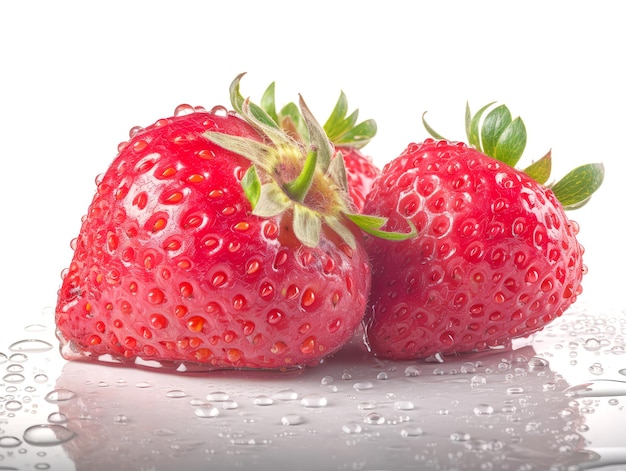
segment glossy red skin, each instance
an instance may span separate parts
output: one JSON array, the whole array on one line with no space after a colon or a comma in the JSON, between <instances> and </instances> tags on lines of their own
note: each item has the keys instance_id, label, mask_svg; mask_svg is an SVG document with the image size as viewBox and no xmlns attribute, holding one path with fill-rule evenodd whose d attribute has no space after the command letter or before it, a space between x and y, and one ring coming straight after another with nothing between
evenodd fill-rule
<instances>
[{"instance_id":1,"label":"glossy red skin","mask_svg":"<svg viewBox=\"0 0 626 471\"><path fill-rule=\"evenodd\" d=\"M251 208L239 183L250 162L217 146L200 136L206 129L260 140L258 133L236 115L202 111L162 120L136 134L120 152L102 178L76 241L73 260L64 275L56 309L56 323L64 357L71 359L94 359L106 355L123 362L159 361L162 365L199 364L209 369L226 368L282 369L316 364L348 342L363 318L370 281L370 272L360 233L354 231L359 243L354 251L338 240L334 233L323 232L318 248L306 248L294 238L290 225L291 212L267 220L250 214Z\"/></svg>"},{"instance_id":2,"label":"glossy red skin","mask_svg":"<svg viewBox=\"0 0 626 471\"><path fill-rule=\"evenodd\" d=\"M369 157L363 154L360 150L350 147L338 147L337 151L341 152L344 159L347 175L349 192L352 199L358 212L362 212L366 197L370 190L375 179L380 175L381 171L372 161Z\"/></svg>"},{"instance_id":3,"label":"glossy red skin","mask_svg":"<svg viewBox=\"0 0 626 471\"><path fill-rule=\"evenodd\" d=\"M365 240L373 266L372 288L366 322L366 339L374 353L381 357L404 360L481 350L509 343L510 339L529 335L559 316L573 303L580 292L583 272L582 248L576 239L577 225L568 220L553 193L518 171L459 143L428 140L421 144L411 144L400 156L385 167L380 179L376 181L365 203L364 213L391 216L387 228L393 230L406 230L405 217L413 221L419 234L416 238L402 242L391 242L373 238Z\"/></svg>"}]
</instances>

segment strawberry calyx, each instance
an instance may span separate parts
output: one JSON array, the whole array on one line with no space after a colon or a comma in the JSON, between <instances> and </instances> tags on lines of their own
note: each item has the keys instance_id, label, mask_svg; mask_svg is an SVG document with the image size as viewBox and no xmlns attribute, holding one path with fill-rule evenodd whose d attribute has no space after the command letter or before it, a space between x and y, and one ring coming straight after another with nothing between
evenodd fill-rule
<instances>
[{"instance_id":1,"label":"strawberry calyx","mask_svg":"<svg viewBox=\"0 0 626 471\"><path fill-rule=\"evenodd\" d=\"M512 167L516 167L522 156L527 142L527 133L524 123L520 117L513 118L509 109L503 104L494 107L495 101L480 108L473 116L468 103L465 112L465 129L468 144L477 150ZM521 170L540 184L550 188L565 210L571 210L579 208L586 204L597 189L601 186L604 176L604 167L602 163L595 163L585 164L575 168L555 183L547 183L550 178L552 159L551 150L522 170ZM449 140L438 133L427 123L424 112L422 116L422 122L427 132L435 139Z\"/></svg>"},{"instance_id":2,"label":"strawberry calyx","mask_svg":"<svg viewBox=\"0 0 626 471\"><path fill-rule=\"evenodd\" d=\"M356 248L356 239L348 224L354 224L366 233L391 240L401 240L416 236L415 227L409 223L410 230L405 233L387 232L380 229L388 221L384 218L353 213L349 194L344 161L340 153L335 154L333 146L322 127L314 117L301 96L297 114L306 127L306 140L294 125L283 129L272 116L261 107L244 98L239 91L240 74L230 86L231 102L236 111L265 138L264 142L207 130L203 135L208 140L251 161L253 165L247 170L242 181L242 188L252 207L252 214L262 217L271 217L293 210L293 231L297 239L305 246L314 247L318 244L323 226L330 227L349 247Z\"/></svg>"}]
</instances>

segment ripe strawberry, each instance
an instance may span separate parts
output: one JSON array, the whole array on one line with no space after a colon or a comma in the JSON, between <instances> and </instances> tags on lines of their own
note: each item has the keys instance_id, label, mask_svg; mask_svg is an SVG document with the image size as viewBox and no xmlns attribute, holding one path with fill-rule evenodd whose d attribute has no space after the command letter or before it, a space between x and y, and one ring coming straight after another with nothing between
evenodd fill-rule
<instances>
[{"instance_id":1,"label":"ripe strawberry","mask_svg":"<svg viewBox=\"0 0 626 471\"><path fill-rule=\"evenodd\" d=\"M357 223L374 232L385 221L351 215L342 159L332 159L332 147L302 101L302 113L312 146L305 146L288 137L260 108L238 98L239 75L231 87L231 98L239 114L217 107L211 110L181 106L175 115L133 132L97 185L97 191L73 246L75 250L70 267L64 272L56 310L57 330L64 356L69 359L112 359L116 361L144 364L150 361L181 368L199 364L205 368L261 368L280 369L317 364L349 340L362 319L370 284L370 270Z\"/></svg>"},{"instance_id":2,"label":"ripe strawberry","mask_svg":"<svg viewBox=\"0 0 626 471\"><path fill-rule=\"evenodd\" d=\"M366 244L373 267L371 292L366 322L366 340L373 352L381 357L404 360L481 350L506 344L510 339L529 335L559 316L574 302L581 291L581 279L585 270L582 259L583 249L575 238L579 227L565 215L564 209L572 209L585 203L602 182L604 168L599 164L585 165L573 171L553 186L544 186L550 172L550 153L527 168L525 173L514 168L525 147L526 131L520 118L513 119L504 105L493 109L479 125L486 106L473 117L467 109L466 117L468 140L473 147L445 140L424 123L437 140L429 139L420 144L410 144L402 154L386 166L366 200L364 212L389 216L388 229L401 229L405 217L416 225L418 238L395 243L368 237Z\"/></svg>"},{"instance_id":3,"label":"ripe strawberry","mask_svg":"<svg viewBox=\"0 0 626 471\"><path fill-rule=\"evenodd\" d=\"M341 153L346 168L349 193L358 212L362 212L365 199L370 190L374 180L380 175L380 169L375 165L370 157L363 154L361 150L375 135L377 131L376 122L371 119L358 123L358 109L348 115L348 104L346 94L342 92L323 128L328 138L335 145L335 151ZM263 109L277 123L293 137L304 142L308 141L308 130L298 107L292 102L277 110L275 102L275 86L273 82L265 91L260 102Z\"/></svg>"}]
</instances>

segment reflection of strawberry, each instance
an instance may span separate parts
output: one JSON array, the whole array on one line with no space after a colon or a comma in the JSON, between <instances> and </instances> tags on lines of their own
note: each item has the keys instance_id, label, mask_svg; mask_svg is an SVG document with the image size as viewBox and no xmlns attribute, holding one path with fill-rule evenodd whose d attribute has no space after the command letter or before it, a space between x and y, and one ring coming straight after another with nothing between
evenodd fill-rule
<instances>
[{"instance_id":1,"label":"reflection of strawberry","mask_svg":"<svg viewBox=\"0 0 626 471\"><path fill-rule=\"evenodd\" d=\"M370 282L370 271L358 228L346 216L350 209L342 161L332 158L333 151L322 130L301 103L304 122L312 136L310 148L286 136L259 107L238 98L239 77L230 89L237 115L218 106L210 111L184 106L173 116L134 133L98 183L97 190L74 245L74 257L64 276L56 310L57 329L65 358L95 358L106 353L122 361L150 360L200 363L212 368L281 368L315 364L342 346L353 334L362 317Z\"/></svg>"},{"instance_id":2,"label":"reflection of strawberry","mask_svg":"<svg viewBox=\"0 0 626 471\"><path fill-rule=\"evenodd\" d=\"M569 220L563 210L579 207L602 182L603 169L599 164L583 165L551 187L542 186L551 172L549 154L522 172L513 168L521 155L526 141L525 129L519 118L512 120L508 109L500 105L486 116L481 128L479 122L487 106L472 118L468 110L467 131L470 147L460 143L430 139L420 144L412 144L397 158L386 166L366 200L364 212L391 216L387 228L401 228L405 217L414 223L418 232L417 238L397 243L371 238L366 242L373 266L373 278L366 332L369 345L380 356L399 359L419 358L439 353L449 354L478 350L504 344L511 338L529 335L563 313L580 292L583 273L582 248L576 240L577 224ZM497 160L484 154L496 155Z\"/></svg>"},{"instance_id":3,"label":"reflection of strawberry","mask_svg":"<svg viewBox=\"0 0 626 471\"><path fill-rule=\"evenodd\" d=\"M363 154L361 150L375 136L377 129L375 121L371 119L357 123L359 113L357 109L348 115L348 104L346 95L342 92L333 110L323 127L327 136L334 145L336 151L342 154L345 164L349 192L357 210L362 211L365 198L373 183L380 173L380 169L374 164L371 158ZM277 111L275 103L275 86L273 82L266 90L261 100L261 105L271 118L295 138L306 142L308 138L308 130L298 107L293 103L289 103Z\"/></svg>"}]
</instances>

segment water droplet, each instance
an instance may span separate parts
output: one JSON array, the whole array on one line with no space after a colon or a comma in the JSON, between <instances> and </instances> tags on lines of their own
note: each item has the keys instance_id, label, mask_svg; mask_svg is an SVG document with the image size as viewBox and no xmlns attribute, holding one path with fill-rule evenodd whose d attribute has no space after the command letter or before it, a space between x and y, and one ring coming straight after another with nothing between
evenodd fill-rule
<instances>
[{"instance_id":1,"label":"water droplet","mask_svg":"<svg viewBox=\"0 0 626 471\"><path fill-rule=\"evenodd\" d=\"M54 347L51 344L45 341L37 339L26 339L19 341L15 342L9 346L9 350L16 352L29 352L34 353L45 352L50 350Z\"/></svg>"},{"instance_id":2,"label":"water droplet","mask_svg":"<svg viewBox=\"0 0 626 471\"><path fill-rule=\"evenodd\" d=\"M220 391L214 391L216 392L212 392L207 395L207 399L210 401L217 402L224 402L229 400L230 398L228 394L224 392Z\"/></svg>"},{"instance_id":3,"label":"water droplet","mask_svg":"<svg viewBox=\"0 0 626 471\"><path fill-rule=\"evenodd\" d=\"M550 366L549 365L549 361L543 358L539 357L533 357L529 359L528 364L528 370L531 371L545 369Z\"/></svg>"},{"instance_id":4,"label":"water droplet","mask_svg":"<svg viewBox=\"0 0 626 471\"><path fill-rule=\"evenodd\" d=\"M70 400L76 397L76 393L68 389L57 389L50 392L45 396L45 400L50 403L56 403Z\"/></svg>"},{"instance_id":5,"label":"water droplet","mask_svg":"<svg viewBox=\"0 0 626 471\"><path fill-rule=\"evenodd\" d=\"M358 382L353 385L353 389L361 391L362 390L368 390L373 388L373 383L369 381L365 382Z\"/></svg>"},{"instance_id":6,"label":"water droplet","mask_svg":"<svg viewBox=\"0 0 626 471\"><path fill-rule=\"evenodd\" d=\"M350 380L352 379L352 375L349 372L345 371L342 374L341 379L344 380Z\"/></svg>"},{"instance_id":7,"label":"water droplet","mask_svg":"<svg viewBox=\"0 0 626 471\"><path fill-rule=\"evenodd\" d=\"M610 405L617 405L619 404L619 400L614 398L610 399L608 401L609 406Z\"/></svg>"},{"instance_id":8,"label":"water droplet","mask_svg":"<svg viewBox=\"0 0 626 471\"><path fill-rule=\"evenodd\" d=\"M188 396L186 392L183 391L178 389L168 391L165 395L166 397L171 398L183 398Z\"/></svg>"},{"instance_id":9,"label":"water droplet","mask_svg":"<svg viewBox=\"0 0 626 471\"><path fill-rule=\"evenodd\" d=\"M8 360L8 358L6 354L0 352L0 364L6 363ZM625 369L624 371L626 371Z\"/></svg>"},{"instance_id":10,"label":"water droplet","mask_svg":"<svg viewBox=\"0 0 626 471\"><path fill-rule=\"evenodd\" d=\"M47 419L49 423L60 424L65 423L69 420L68 419L66 415L60 412L54 412L50 414L49 415Z\"/></svg>"},{"instance_id":11,"label":"water droplet","mask_svg":"<svg viewBox=\"0 0 626 471\"><path fill-rule=\"evenodd\" d=\"M219 409L212 405L204 405L194 409L194 415L201 418L213 418L219 416Z\"/></svg>"},{"instance_id":12,"label":"water droplet","mask_svg":"<svg viewBox=\"0 0 626 471\"><path fill-rule=\"evenodd\" d=\"M626 396L626 382L613 380L597 380L572 386L564 390L566 396L575 397L596 397L619 396Z\"/></svg>"},{"instance_id":13,"label":"water droplet","mask_svg":"<svg viewBox=\"0 0 626 471\"><path fill-rule=\"evenodd\" d=\"M10 411L16 411L21 410L23 406L22 403L16 400L11 400L6 402L4 406L5 410Z\"/></svg>"},{"instance_id":14,"label":"water droplet","mask_svg":"<svg viewBox=\"0 0 626 471\"><path fill-rule=\"evenodd\" d=\"M596 362L592 364L589 368L589 372L594 375L599 376L603 374L604 373L604 369L602 365L601 364Z\"/></svg>"},{"instance_id":15,"label":"water droplet","mask_svg":"<svg viewBox=\"0 0 626 471\"><path fill-rule=\"evenodd\" d=\"M113 419L114 423L123 425L129 422L129 418L126 415L122 414L118 414L113 417Z\"/></svg>"},{"instance_id":16,"label":"water droplet","mask_svg":"<svg viewBox=\"0 0 626 471\"><path fill-rule=\"evenodd\" d=\"M22 353L14 353L9 357L9 361L11 361L17 363L23 363L27 361L28 361L28 356Z\"/></svg>"},{"instance_id":17,"label":"water droplet","mask_svg":"<svg viewBox=\"0 0 626 471\"><path fill-rule=\"evenodd\" d=\"M385 372L379 372L376 377L379 380L387 380L388 378L388 374Z\"/></svg>"},{"instance_id":18,"label":"water droplet","mask_svg":"<svg viewBox=\"0 0 626 471\"><path fill-rule=\"evenodd\" d=\"M509 387L511 388L507 388L506 392L510 395L514 395L523 394L524 392L524 388L520 387Z\"/></svg>"},{"instance_id":19,"label":"water droplet","mask_svg":"<svg viewBox=\"0 0 626 471\"><path fill-rule=\"evenodd\" d=\"M302 416L295 414L287 414L281 418L281 424L283 425L290 426L304 424L305 420Z\"/></svg>"},{"instance_id":20,"label":"water droplet","mask_svg":"<svg viewBox=\"0 0 626 471\"><path fill-rule=\"evenodd\" d=\"M268 406L274 404L274 399L265 395L259 395L253 399L253 404L255 405L264 406Z\"/></svg>"},{"instance_id":21,"label":"water droplet","mask_svg":"<svg viewBox=\"0 0 626 471\"><path fill-rule=\"evenodd\" d=\"M12 436L1 436L0 439L0 448L9 448L16 447L22 444L22 442L19 438Z\"/></svg>"},{"instance_id":22,"label":"water droplet","mask_svg":"<svg viewBox=\"0 0 626 471\"><path fill-rule=\"evenodd\" d=\"M273 396L275 400L284 401L290 401L298 399L298 394L295 390L291 389L286 389L278 392Z\"/></svg>"},{"instance_id":23,"label":"water droplet","mask_svg":"<svg viewBox=\"0 0 626 471\"><path fill-rule=\"evenodd\" d=\"M364 417L364 421L366 424L373 425L381 425L385 423L385 417L379 413L377 412L371 412Z\"/></svg>"},{"instance_id":24,"label":"water droplet","mask_svg":"<svg viewBox=\"0 0 626 471\"><path fill-rule=\"evenodd\" d=\"M327 398L321 395L313 393L306 395L302 398L301 403L304 407L311 408L318 408L327 406L328 402Z\"/></svg>"},{"instance_id":25,"label":"water droplet","mask_svg":"<svg viewBox=\"0 0 626 471\"><path fill-rule=\"evenodd\" d=\"M37 470L46 470L50 469L50 465L47 463L36 463L33 467Z\"/></svg>"},{"instance_id":26,"label":"water droplet","mask_svg":"<svg viewBox=\"0 0 626 471\"><path fill-rule=\"evenodd\" d=\"M480 375L476 375L471 378L470 383L472 388L479 387L484 385L488 382L487 381L485 377Z\"/></svg>"},{"instance_id":27,"label":"water droplet","mask_svg":"<svg viewBox=\"0 0 626 471\"><path fill-rule=\"evenodd\" d=\"M477 415L489 415L494 413L494 408L491 406L487 404L480 404L474 407L474 414Z\"/></svg>"},{"instance_id":28,"label":"water droplet","mask_svg":"<svg viewBox=\"0 0 626 471\"><path fill-rule=\"evenodd\" d=\"M149 383L146 381L142 381L137 383L136 382L136 387L141 389L148 388L150 387L150 383Z\"/></svg>"},{"instance_id":29,"label":"water droplet","mask_svg":"<svg viewBox=\"0 0 626 471\"><path fill-rule=\"evenodd\" d=\"M11 364L6 367L6 371L12 373L20 373L24 371L24 369L23 365L17 364Z\"/></svg>"},{"instance_id":30,"label":"water droplet","mask_svg":"<svg viewBox=\"0 0 626 471\"><path fill-rule=\"evenodd\" d=\"M39 384L43 384L47 382L48 380L48 379L47 375L43 374L38 374L34 376L34 381Z\"/></svg>"},{"instance_id":31,"label":"water droplet","mask_svg":"<svg viewBox=\"0 0 626 471\"><path fill-rule=\"evenodd\" d=\"M15 384L23 382L25 378L22 374L16 373L9 373L2 377L5 382Z\"/></svg>"},{"instance_id":32,"label":"water droplet","mask_svg":"<svg viewBox=\"0 0 626 471\"><path fill-rule=\"evenodd\" d=\"M360 403L357 406L359 410L370 410L375 408L376 406L376 402L372 401L364 401Z\"/></svg>"},{"instance_id":33,"label":"water droplet","mask_svg":"<svg viewBox=\"0 0 626 471\"><path fill-rule=\"evenodd\" d=\"M320 384L323 385L328 385L334 382L334 378L331 376L325 376L321 379Z\"/></svg>"},{"instance_id":34,"label":"water droplet","mask_svg":"<svg viewBox=\"0 0 626 471\"><path fill-rule=\"evenodd\" d=\"M237 402L233 400L227 400L222 402L222 408L225 410L233 410L238 408L239 406Z\"/></svg>"},{"instance_id":35,"label":"water droplet","mask_svg":"<svg viewBox=\"0 0 626 471\"><path fill-rule=\"evenodd\" d=\"M24 431L23 438L29 444L37 446L52 446L64 443L70 440L76 436L76 433L69 429L61 425L51 424L42 424L29 427Z\"/></svg>"},{"instance_id":36,"label":"water droplet","mask_svg":"<svg viewBox=\"0 0 626 471\"><path fill-rule=\"evenodd\" d=\"M585 350L593 352L600 350L601 346L601 342L598 340L594 338L589 338L584 342L583 346Z\"/></svg>"},{"instance_id":37,"label":"water droplet","mask_svg":"<svg viewBox=\"0 0 626 471\"><path fill-rule=\"evenodd\" d=\"M406 377L416 377L420 375L421 371L419 367L414 365L410 365L405 368L404 373Z\"/></svg>"},{"instance_id":38,"label":"water droplet","mask_svg":"<svg viewBox=\"0 0 626 471\"><path fill-rule=\"evenodd\" d=\"M397 410L413 410L415 407L413 402L406 400L408 401L396 401L393 407Z\"/></svg>"},{"instance_id":39,"label":"water droplet","mask_svg":"<svg viewBox=\"0 0 626 471\"><path fill-rule=\"evenodd\" d=\"M400 433L402 437L415 437L423 435L423 430L418 426L408 426L404 428L403 428Z\"/></svg>"},{"instance_id":40,"label":"water droplet","mask_svg":"<svg viewBox=\"0 0 626 471\"><path fill-rule=\"evenodd\" d=\"M345 433L350 434L358 434L362 432L362 428L360 424L355 422L350 421L350 422L345 423L342 427L342 431Z\"/></svg>"},{"instance_id":41,"label":"water droplet","mask_svg":"<svg viewBox=\"0 0 626 471\"><path fill-rule=\"evenodd\" d=\"M471 435L469 433L461 432L455 432L450 435L450 439L453 441L467 441L471 439Z\"/></svg>"}]
</instances>

